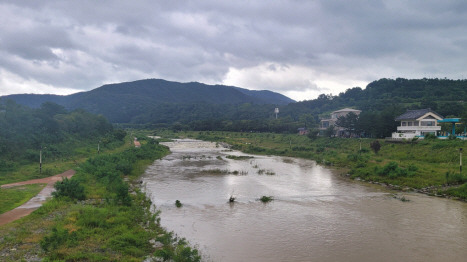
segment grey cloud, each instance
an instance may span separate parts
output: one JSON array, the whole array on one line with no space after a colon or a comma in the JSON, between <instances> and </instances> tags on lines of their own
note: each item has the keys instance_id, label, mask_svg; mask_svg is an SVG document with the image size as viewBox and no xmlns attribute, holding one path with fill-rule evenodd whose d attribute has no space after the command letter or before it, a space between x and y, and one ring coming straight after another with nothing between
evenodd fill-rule
<instances>
[{"instance_id":1,"label":"grey cloud","mask_svg":"<svg viewBox=\"0 0 467 262\"><path fill-rule=\"evenodd\" d=\"M374 78L398 76L423 77L427 76L460 78L465 72L467 53L464 47L467 40L467 5L461 1L326 1L139 1L30 1L0 2L0 12L4 19L24 21L21 28L8 23L0 25L0 39L1 68L27 79L35 79L44 84L83 89L95 88L99 84L117 80L128 80L132 77L158 77L180 81L201 81L220 84L232 68L240 70L270 64L269 70L280 70L279 65L289 65L293 67L308 68L317 74L271 87L280 91L287 90L320 89L311 78L323 75L330 78L370 81ZM253 81L247 83L257 84L257 89L268 86L268 80ZM52 52L53 47L63 49L63 57ZM256 74L249 72L248 77L255 78Z\"/></svg>"}]
</instances>

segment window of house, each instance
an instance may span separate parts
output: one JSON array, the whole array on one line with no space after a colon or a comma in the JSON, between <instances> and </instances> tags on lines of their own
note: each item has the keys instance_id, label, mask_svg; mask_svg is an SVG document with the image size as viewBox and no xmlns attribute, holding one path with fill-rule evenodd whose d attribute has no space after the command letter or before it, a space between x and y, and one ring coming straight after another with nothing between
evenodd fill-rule
<instances>
[{"instance_id":1,"label":"window of house","mask_svg":"<svg viewBox=\"0 0 467 262\"><path fill-rule=\"evenodd\" d=\"M422 121L421 124L423 126L435 126L435 122L433 121Z\"/></svg>"},{"instance_id":2,"label":"window of house","mask_svg":"<svg viewBox=\"0 0 467 262\"><path fill-rule=\"evenodd\" d=\"M408 126L412 126L413 124L413 122L408 122Z\"/></svg>"},{"instance_id":3,"label":"window of house","mask_svg":"<svg viewBox=\"0 0 467 262\"><path fill-rule=\"evenodd\" d=\"M407 122L402 122L402 124L401 122L402 126L407 126Z\"/></svg>"}]
</instances>

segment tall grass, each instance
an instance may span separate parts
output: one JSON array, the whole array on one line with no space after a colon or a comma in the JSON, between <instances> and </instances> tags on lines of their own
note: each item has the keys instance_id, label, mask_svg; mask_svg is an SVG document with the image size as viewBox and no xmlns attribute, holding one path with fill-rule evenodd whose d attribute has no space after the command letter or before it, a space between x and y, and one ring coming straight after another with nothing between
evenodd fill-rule
<instances>
[{"instance_id":1,"label":"tall grass","mask_svg":"<svg viewBox=\"0 0 467 262\"><path fill-rule=\"evenodd\" d=\"M141 163L148 163L167 154L169 149L151 142L147 142L137 149L131 148L120 153L110 154L103 154L93 157L81 165L75 176L71 180L76 182L83 186L86 194L86 200L82 201L73 200L67 196L58 195L46 203L31 215L13 225L0 229L0 233L4 240L0 244L0 251L9 250L11 261L18 261L33 254L46 261L141 261L150 256L155 256L174 261L199 261L200 257L197 250L190 247L186 242L174 237L160 226L159 213L152 213L153 206L150 200L136 187L129 187L123 178L127 176L131 180L137 178L137 172L144 170ZM161 241L162 245L152 245L151 241ZM16 251L10 251L13 247Z\"/></svg>"}]
</instances>

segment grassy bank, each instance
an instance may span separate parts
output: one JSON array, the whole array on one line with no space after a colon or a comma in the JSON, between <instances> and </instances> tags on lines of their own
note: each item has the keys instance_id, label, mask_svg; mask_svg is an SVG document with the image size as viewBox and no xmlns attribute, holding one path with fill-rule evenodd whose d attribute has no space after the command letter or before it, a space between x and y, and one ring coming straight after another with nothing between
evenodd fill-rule
<instances>
[{"instance_id":1,"label":"grassy bank","mask_svg":"<svg viewBox=\"0 0 467 262\"><path fill-rule=\"evenodd\" d=\"M97 142L94 140L81 140L77 141L72 139L65 143L59 144L43 150L42 165L42 173L39 169L39 151L35 152L37 155L37 162L23 160L13 163L3 164L0 168L0 185L47 177L62 173L67 170L71 169L75 169L89 158L98 155L97 148ZM38 185L25 187L6 189L1 189L0 195L4 193L5 197L0 197L0 209L3 213L12 209L24 203L40 191ZM100 144L100 152L105 154L120 152L133 146L130 139L131 138L127 137L123 140L113 140ZM63 147L67 147L67 149L60 150Z\"/></svg>"},{"instance_id":2,"label":"grassy bank","mask_svg":"<svg viewBox=\"0 0 467 262\"><path fill-rule=\"evenodd\" d=\"M11 162L2 160L2 165L0 165L0 185L5 184L18 182L33 179L42 178L58 174L70 169L76 168L79 164L84 162L88 158L98 154L97 149L98 140L94 139L78 140L71 138L66 143L50 146L44 149L42 153L42 173L39 169L39 150L32 152L28 152L31 160L23 160L16 162ZM132 147L128 136L125 141L115 140L100 144L100 152L105 153L109 153L121 151L126 148Z\"/></svg>"},{"instance_id":3,"label":"grassy bank","mask_svg":"<svg viewBox=\"0 0 467 262\"><path fill-rule=\"evenodd\" d=\"M0 214L4 213L17 207L25 203L34 196L38 194L45 186L47 184L34 184L30 185L17 186L10 188L4 188L0 189Z\"/></svg>"},{"instance_id":4,"label":"grassy bank","mask_svg":"<svg viewBox=\"0 0 467 262\"><path fill-rule=\"evenodd\" d=\"M447 194L465 199L467 186L455 187L467 182L467 174L459 175L459 148L467 147L467 142L459 140L420 140L413 143L403 143L397 144L387 143L383 140L367 139L321 138L311 139L306 136L300 136L293 134L254 133L224 132L168 132L159 131L158 134L168 137L188 137L217 142L225 142L231 144L233 148L248 153L297 157L314 160L321 164L334 167L353 178L393 185L399 189L424 189L427 193L440 194ZM370 144L377 140L380 145L380 151L374 152ZM453 186L448 191L439 189L447 186Z\"/></svg>"},{"instance_id":5,"label":"grassy bank","mask_svg":"<svg viewBox=\"0 0 467 262\"><path fill-rule=\"evenodd\" d=\"M64 182L55 194L54 198L27 217L0 228L1 239L0 244L0 257L6 261L12 261L42 259L46 261L140 261L149 256L156 256L164 260L181 261L200 261L197 251L188 246L185 241L174 236L160 227L158 214L151 213L152 203L134 184L149 163L168 154L168 149L155 143L148 142L140 148L130 148L122 152L95 156L80 165L75 176L69 181Z\"/></svg>"}]
</instances>

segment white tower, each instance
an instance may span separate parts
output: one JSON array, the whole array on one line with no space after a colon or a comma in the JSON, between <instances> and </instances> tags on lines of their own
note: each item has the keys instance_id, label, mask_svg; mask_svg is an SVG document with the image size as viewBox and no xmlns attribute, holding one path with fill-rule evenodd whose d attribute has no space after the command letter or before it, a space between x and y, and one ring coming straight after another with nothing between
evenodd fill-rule
<instances>
[{"instance_id":1,"label":"white tower","mask_svg":"<svg viewBox=\"0 0 467 262\"><path fill-rule=\"evenodd\" d=\"M277 119L279 111L279 108L275 108L274 112L276 116L276 120Z\"/></svg>"}]
</instances>

